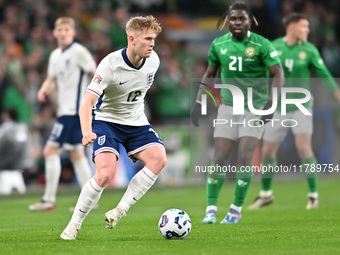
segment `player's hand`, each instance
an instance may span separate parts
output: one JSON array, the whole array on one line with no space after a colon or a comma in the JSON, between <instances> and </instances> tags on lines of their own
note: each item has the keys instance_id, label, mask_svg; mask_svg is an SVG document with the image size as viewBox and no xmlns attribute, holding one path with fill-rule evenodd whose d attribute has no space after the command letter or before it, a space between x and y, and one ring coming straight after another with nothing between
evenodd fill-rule
<instances>
[{"instance_id":1,"label":"player's hand","mask_svg":"<svg viewBox=\"0 0 340 255\"><path fill-rule=\"evenodd\" d=\"M95 139L96 141L97 136L96 134L92 132L89 132L83 135L83 137L82 142L85 147L88 147Z\"/></svg>"},{"instance_id":2,"label":"player's hand","mask_svg":"<svg viewBox=\"0 0 340 255\"><path fill-rule=\"evenodd\" d=\"M264 115L263 115L261 119L264 123L265 124L270 121L273 117L274 113L270 113L272 114ZM272 100L268 100L267 104L264 106L262 110L266 110L270 108L272 105Z\"/></svg>"},{"instance_id":3,"label":"player's hand","mask_svg":"<svg viewBox=\"0 0 340 255\"><path fill-rule=\"evenodd\" d=\"M334 95L338 102L340 103L340 90L338 90L334 92Z\"/></svg>"},{"instance_id":4,"label":"player's hand","mask_svg":"<svg viewBox=\"0 0 340 255\"><path fill-rule=\"evenodd\" d=\"M196 102L194 105L190 115L191 119L191 121L196 127L200 125L199 124L198 122L201 110L201 106L200 104Z\"/></svg>"},{"instance_id":5,"label":"player's hand","mask_svg":"<svg viewBox=\"0 0 340 255\"><path fill-rule=\"evenodd\" d=\"M39 90L38 94L38 98L39 102L44 103L47 101L47 97L45 91L41 90Z\"/></svg>"}]
</instances>

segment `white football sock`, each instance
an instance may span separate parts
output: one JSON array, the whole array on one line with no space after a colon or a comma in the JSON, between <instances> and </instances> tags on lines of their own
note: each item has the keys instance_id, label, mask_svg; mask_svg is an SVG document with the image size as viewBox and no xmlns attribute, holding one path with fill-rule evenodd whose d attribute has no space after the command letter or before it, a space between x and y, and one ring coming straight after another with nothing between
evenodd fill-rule
<instances>
[{"instance_id":1,"label":"white football sock","mask_svg":"<svg viewBox=\"0 0 340 255\"><path fill-rule=\"evenodd\" d=\"M145 167L144 167L133 177L129 184L125 193L119 203L118 206L125 210L125 212L143 196L150 188L155 182L158 176L153 173L152 171Z\"/></svg>"},{"instance_id":2,"label":"white football sock","mask_svg":"<svg viewBox=\"0 0 340 255\"><path fill-rule=\"evenodd\" d=\"M100 187L94 180L92 177L84 186L82 189L80 194L70 222L70 223L74 223L80 225L81 225L85 218L96 204L99 200L104 189L104 188Z\"/></svg>"},{"instance_id":3,"label":"white football sock","mask_svg":"<svg viewBox=\"0 0 340 255\"><path fill-rule=\"evenodd\" d=\"M82 157L82 158L72 163L75 173L76 176L80 186L82 188L91 177L91 170L88 161L86 157Z\"/></svg>"},{"instance_id":4,"label":"white football sock","mask_svg":"<svg viewBox=\"0 0 340 255\"><path fill-rule=\"evenodd\" d=\"M309 192L308 195L308 197L315 198L313 199L318 199L319 195L318 196L318 192Z\"/></svg>"},{"instance_id":5,"label":"white football sock","mask_svg":"<svg viewBox=\"0 0 340 255\"><path fill-rule=\"evenodd\" d=\"M209 206L207 206L206 211L206 213L211 210L217 211L217 206L211 205Z\"/></svg>"},{"instance_id":6,"label":"white football sock","mask_svg":"<svg viewBox=\"0 0 340 255\"><path fill-rule=\"evenodd\" d=\"M46 179L44 195L42 199L45 201L55 203L56 199L56 195L60 177L61 171L61 165L60 156L58 155L53 155L55 156L51 156L45 157L45 181Z\"/></svg>"},{"instance_id":7,"label":"white football sock","mask_svg":"<svg viewBox=\"0 0 340 255\"><path fill-rule=\"evenodd\" d=\"M268 190L268 191L261 190L259 196L263 198L267 198L273 195L273 194L272 190Z\"/></svg>"},{"instance_id":8,"label":"white football sock","mask_svg":"<svg viewBox=\"0 0 340 255\"><path fill-rule=\"evenodd\" d=\"M233 209L240 213L241 213L242 209L242 206L240 207L233 204L231 204L230 209Z\"/></svg>"}]
</instances>

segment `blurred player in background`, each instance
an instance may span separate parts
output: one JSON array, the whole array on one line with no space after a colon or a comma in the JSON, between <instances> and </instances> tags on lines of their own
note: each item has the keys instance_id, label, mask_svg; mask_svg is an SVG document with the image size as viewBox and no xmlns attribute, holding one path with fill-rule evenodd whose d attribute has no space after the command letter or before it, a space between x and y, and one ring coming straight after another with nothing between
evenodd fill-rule
<instances>
[{"instance_id":1,"label":"blurred player in background","mask_svg":"<svg viewBox=\"0 0 340 255\"><path fill-rule=\"evenodd\" d=\"M272 115L263 117L255 115L249 111L247 104L247 89L250 84L246 78L252 78L253 96L254 109L268 109L272 103L272 93L269 93L269 80L262 78L274 77L272 87L281 88L284 82L283 71L276 50L268 40L250 31L252 16L247 5L243 2L237 0L222 17L218 24L223 28L228 21L230 32L214 40L210 48L209 57L209 65L203 78L203 82L209 78L215 78L220 67L222 83L227 84L229 78L237 80L237 86L242 90L246 107L244 115L233 115L232 111L233 101L232 95L228 89L222 88L220 92L222 103L218 110L217 119L227 119L228 123L247 121L254 119L262 122L262 126L250 127L246 125L216 125L214 132L214 138L215 150L211 166L225 166L238 139L239 144L237 156L237 175L234 199L227 214L220 224L234 224L240 221L242 207L253 176L253 172L241 173L240 168L246 166L251 166L254 152L260 141L264 128L264 123L272 118ZM220 192L225 179L225 173L208 173L206 198L207 206L203 223L216 223L217 203ZM199 90L196 103L191 114L192 123L197 126L200 113L201 90Z\"/></svg>"},{"instance_id":2,"label":"blurred player in background","mask_svg":"<svg viewBox=\"0 0 340 255\"><path fill-rule=\"evenodd\" d=\"M45 176L46 182L45 191L41 201L28 207L30 211L45 211L54 210L55 206L57 189L61 172L61 164L60 155L63 149L69 151L69 156L73 166L77 179L81 187L91 178L91 170L82 145L82 137L79 117L78 112L81 101L85 93L85 90L90 78L89 75L94 75L96 68L96 64L90 53L85 47L74 41L76 35L75 22L72 18L66 17L60 17L55 22L55 28L53 32L54 37L57 39L58 47L50 54L48 66L48 74L38 93L38 98L41 103L45 103L49 94L57 88L58 94L58 99L57 120L53 127L51 134L47 142L43 152L45 159Z\"/></svg>"},{"instance_id":3,"label":"blurred player in background","mask_svg":"<svg viewBox=\"0 0 340 255\"><path fill-rule=\"evenodd\" d=\"M26 193L26 188L22 172L33 165L33 158L30 152L29 139L29 132L27 124L18 121L18 114L16 109L10 108L11 109L6 109L2 112L1 117L2 122L0 126L0 154L3 158L0 162L0 194L10 195L15 188L21 194Z\"/></svg>"},{"instance_id":4,"label":"blurred player in background","mask_svg":"<svg viewBox=\"0 0 340 255\"><path fill-rule=\"evenodd\" d=\"M93 142L93 157L96 167L96 172L93 178L85 184L80 195L70 222L59 237L64 240L75 240L79 230L85 218L100 198L103 191L115 175L119 151L119 143L125 147L128 155L133 161L141 160L146 165L132 179L117 207L105 213L104 217L108 228L113 228L127 212L131 206L143 196L152 186L166 163L166 155L163 143L148 121L144 111L144 100L146 93L152 84L160 62L159 57L153 49L156 37L161 31L160 25L152 15L144 17L135 17L129 20L126 26L126 31L128 39L128 47L111 53L102 60L94 77L88 88L80 109L80 115L83 137L83 145L87 146Z\"/></svg>"},{"instance_id":5,"label":"blurred player in background","mask_svg":"<svg viewBox=\"0 0 340 255\"><path fill-rule=\"evenodd\" d=\"M272 42L278 51L286 78L285 87L298 87L310 90L310 84L311 70L313 67L317 75L321 79L326 87L340 103L340 92L338 86L325 65L316 47L307 41L309 30L309 23L305 15L298 13L291 13L282 20L286 30L286 35ZM297 121L298 125L291 128L295 139L295 144L300 158L303 171L305 171L309 189L308 198L307 209L318 208L317 171L309 172L306 166L317 165L317 160L312 150L312 140L313 120L311 116L304 115L296 106L291 104L287 106L287 115L283 116L280 114L281 106L279 101L278 107L274 115L273 119L293 119ZM277 125L271 126L267 125L263 136L262 161L263 165L268 166L277 166L277 161L276 155L280 145L290 128ZM273 172L266 172L261 175L262 188L259 195L254 202L249 208L254 209L260 208L273 202L274 198L272 190L272 184ZM312 113L312 102L309 101L303 105ZM297 98L302 97L300 93L294 94L290 92L290 98ZM302 78L297 81L289 78Z\"/></svg>"}]
</instances>

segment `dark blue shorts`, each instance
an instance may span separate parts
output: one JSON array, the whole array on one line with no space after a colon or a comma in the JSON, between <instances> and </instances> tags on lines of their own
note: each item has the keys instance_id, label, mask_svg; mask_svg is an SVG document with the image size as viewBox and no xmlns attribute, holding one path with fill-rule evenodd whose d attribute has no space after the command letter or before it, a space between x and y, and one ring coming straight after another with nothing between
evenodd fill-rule
<instances>
[{"instance_id":1,"label":"dark blue shorts","mask_svg":"<svg viewBox=\"0 0 340 255\"><path fill-rule=\"evenodd\" d=\"M139 126L130 126L117 124L104 121L97 120L93 120L93 132L97 134L97 139L93 143L93 158L98 154L105 151L114 153L119 158L119 144L122 144L125 148L128 156L134 161L136 160L133 156L134 154L147 148L155 145L159 145L164 146L162 140L154 130L151 125Z\"/></svg>"},{"instance_id":2,"label":"dark blue shorts","mask_svg":"<svg viewBox=\"0 0 340 255\"><path fill-rule=\"evenodd\" d=\"M57 147L63 147L66 149L73 149L77 145L81 145L82 143L82 136L79 116L77 115L75 116L63 116L59 117L54 125L50 135L48 139L48 141Z\"/></svg>"}]
</instances>

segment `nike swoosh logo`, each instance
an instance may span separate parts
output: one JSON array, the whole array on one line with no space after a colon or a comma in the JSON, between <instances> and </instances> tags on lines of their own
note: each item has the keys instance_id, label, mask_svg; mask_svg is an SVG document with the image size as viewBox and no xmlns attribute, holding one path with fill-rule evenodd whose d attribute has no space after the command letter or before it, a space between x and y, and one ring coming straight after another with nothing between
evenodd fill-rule
<instances>
[{"instance_id":1,"label":"nike swoosh logo","mask_svg":"<svg viewBox=\"0 0 340 255\"><path fill-rule=\"evenodd\" d=\"M83 213L87 213L88 212L82 211L80 208L79 211Z\"/></svg>"},{"instance_id":2,"label":"nike swoosh logo","mask_svg":"<svg viewBox=\"0 0 340 255\"><path fill-rule=\"evenodd\" d=\"M122 85L128 82L129 81L124 81L126 82L119 82L119 85Z\"/></svg>"}]
</instances>

